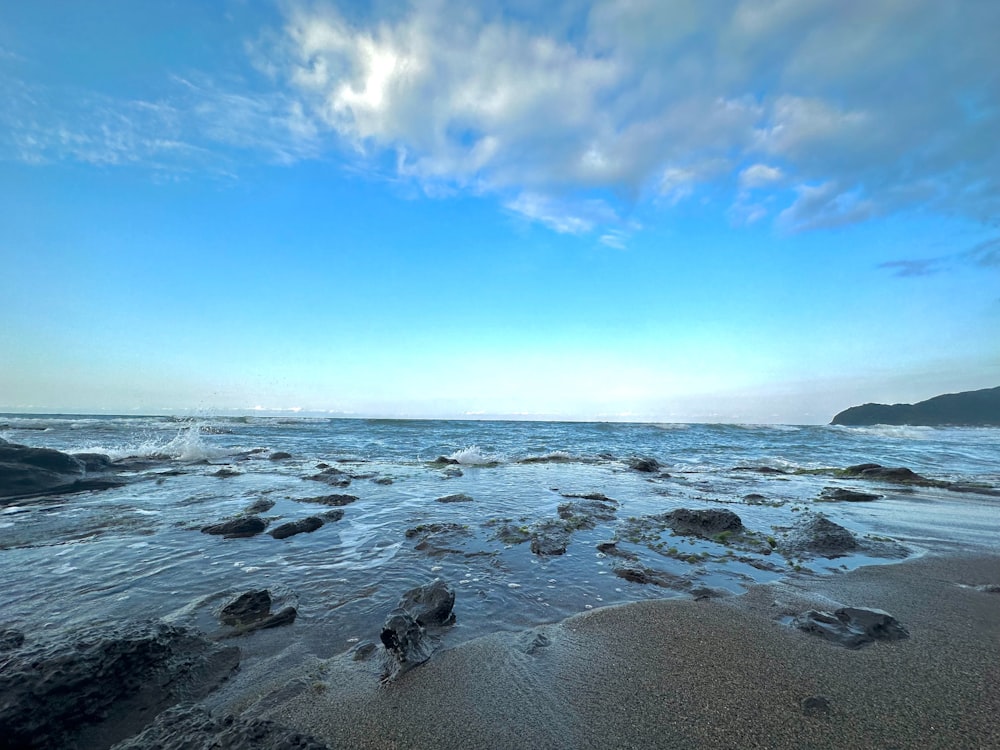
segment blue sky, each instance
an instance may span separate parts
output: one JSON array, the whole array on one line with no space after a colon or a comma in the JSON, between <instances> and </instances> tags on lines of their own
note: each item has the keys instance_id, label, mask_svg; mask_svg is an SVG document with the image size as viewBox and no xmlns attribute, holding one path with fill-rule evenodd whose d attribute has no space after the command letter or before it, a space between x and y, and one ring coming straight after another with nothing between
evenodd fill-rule
<instances>
[{"instance_id":1,"label":"blue sky","mask_svg":"<svg viewBox=\"0 0 1000 750\"><path fill-rule=\"evenodd\" d=\"M0 410L267 412L281 410L391 416L507 416L681 421L826 422L841 408L867 401L907 401L1000 383L1000 51L1000 4L973 1L821 0L567 2L539 11L537 3L377 2L38 2L0 6L0 299Z\"/></svg>"}]
</instances>

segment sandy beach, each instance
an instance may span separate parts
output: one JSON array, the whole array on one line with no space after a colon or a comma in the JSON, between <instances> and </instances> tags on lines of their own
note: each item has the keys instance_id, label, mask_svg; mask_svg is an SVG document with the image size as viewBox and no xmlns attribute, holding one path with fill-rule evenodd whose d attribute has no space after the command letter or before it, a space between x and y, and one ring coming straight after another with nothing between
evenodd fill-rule
<instances>
[{"instance_id":1,"label":"sandy beach","mask_svg":"<svg viewBox=\"0 0 1000 750\"><path fill-rule=\"evenodd\" d=\"M729 599L649 601L601 609L519 634L500 632L439 653L392 684L380 688L369 667L341 658L318 664L314 679L299 682L298 694L276 704L273 694L257 707L267 716L338 748L651 748L984 748L1000 746L1000 595L974 587L1000 583L1000 557L924 557L901 564L869 567L827 578L803 577L755 587L746 595ZM909 629L910 638L850 650L783 625L780 618L813 608L830 610L843 605L886 609ZM829 706L810 710L802 702L813 696L824 696Z\"/></svg>"}]
</instances>

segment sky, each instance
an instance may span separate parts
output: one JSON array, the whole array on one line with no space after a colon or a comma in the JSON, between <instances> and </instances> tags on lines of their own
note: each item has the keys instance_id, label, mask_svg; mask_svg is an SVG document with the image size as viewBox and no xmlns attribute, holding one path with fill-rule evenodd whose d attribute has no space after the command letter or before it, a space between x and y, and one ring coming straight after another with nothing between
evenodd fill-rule
<instances>
[{"instance_id":1,"label":"sky","mask_svg":"<svg viewBox=\"0 0 1000 750\"><path fill-rule=\"evenodd\" d=\"M284 413L411 417L826 423L841 409L864 402L913 402L941 393L1000 386L1000 5L978 0L689 0L398 2L35 0L0 7L0 411L151 413Z\"/></svg>"}]
</instances>

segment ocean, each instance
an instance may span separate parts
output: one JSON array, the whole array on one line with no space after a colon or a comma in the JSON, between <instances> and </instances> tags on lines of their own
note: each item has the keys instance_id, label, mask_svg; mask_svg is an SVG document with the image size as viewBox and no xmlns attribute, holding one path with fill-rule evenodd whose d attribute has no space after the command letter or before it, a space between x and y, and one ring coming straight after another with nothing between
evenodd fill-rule
<instances>
[{"instance_id":1,"label":"ocean","mask_svg":"<svg viewBox=\"0 0 1000 750\"><path fill-rule=\"evenodd\" d=\"M0 438L25 445L109 456L124 487L15 501L0 508L0 577L3 581L2 625L32 634L131 619L155 618L218 635L226 630L218 621L220 607L243 591L268 588L277 607L296 606L298 618L275 638L295 639L301 652L323 659L378 640L381 624L406 590L440 578L454 588L456 622L443 637L444 648L495 631L524 629L606 605L651 598L737 595L753 584L788 576L832 576L861 565L890 563L924 554L927 547L996 552L1000 546L1000 430L959 428L443 421L258 417L200 418L0 414ZM244 513L254 502L274 503L260 514L269 528L332 510L314 498L346 494L340 520L327 519L319 529L281 539L266 534L229 539L200 532L201 528ZM858 545L833 557L792 545L802 520L821 514L850 531ZM740 516L744 532L700 535L678 533L661 519L680 509L726 509ZM843 475L842 468L868 463L911 468L935 487ZM532 550L540 529L556 530L557 550ZM867 502L838 502L835 489L877 495Z\"/></svg>"}]
</instances>

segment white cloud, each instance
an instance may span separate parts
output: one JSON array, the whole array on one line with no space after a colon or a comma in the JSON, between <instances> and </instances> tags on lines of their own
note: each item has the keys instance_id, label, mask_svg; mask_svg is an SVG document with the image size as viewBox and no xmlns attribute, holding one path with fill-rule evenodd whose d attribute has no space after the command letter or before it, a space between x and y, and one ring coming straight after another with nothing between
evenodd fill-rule
<instances>
[{"instance_id":1,"label":"white cloud","mask_svg":"<svg viewBox=\"0 0 1000 750\"><path fill-rule=\"evenodd\" d=\"M253 65L271 87L186 75L159 99L140 102L21 89L4 92L7 151L28 162L68 158L98 163L233 169L245 158L287 163L323 156L332 149L355 160L353 166L412 182L433 196L472 191L561 232L611 234L631 203L648 202L666 212L695 195L720 204L740 224L774 217L781 227L797 231L856 221L902 209L924 207L985 221L1000 214L1000 74L1000 49L993 38L1000 25L1000 3L971 0L872 0L865 2L777 0L598 0L554 6L446 0L378 5L376 10L287 0L285 26L264 33L249 47Z\"/></svg>"}]
</instances>

